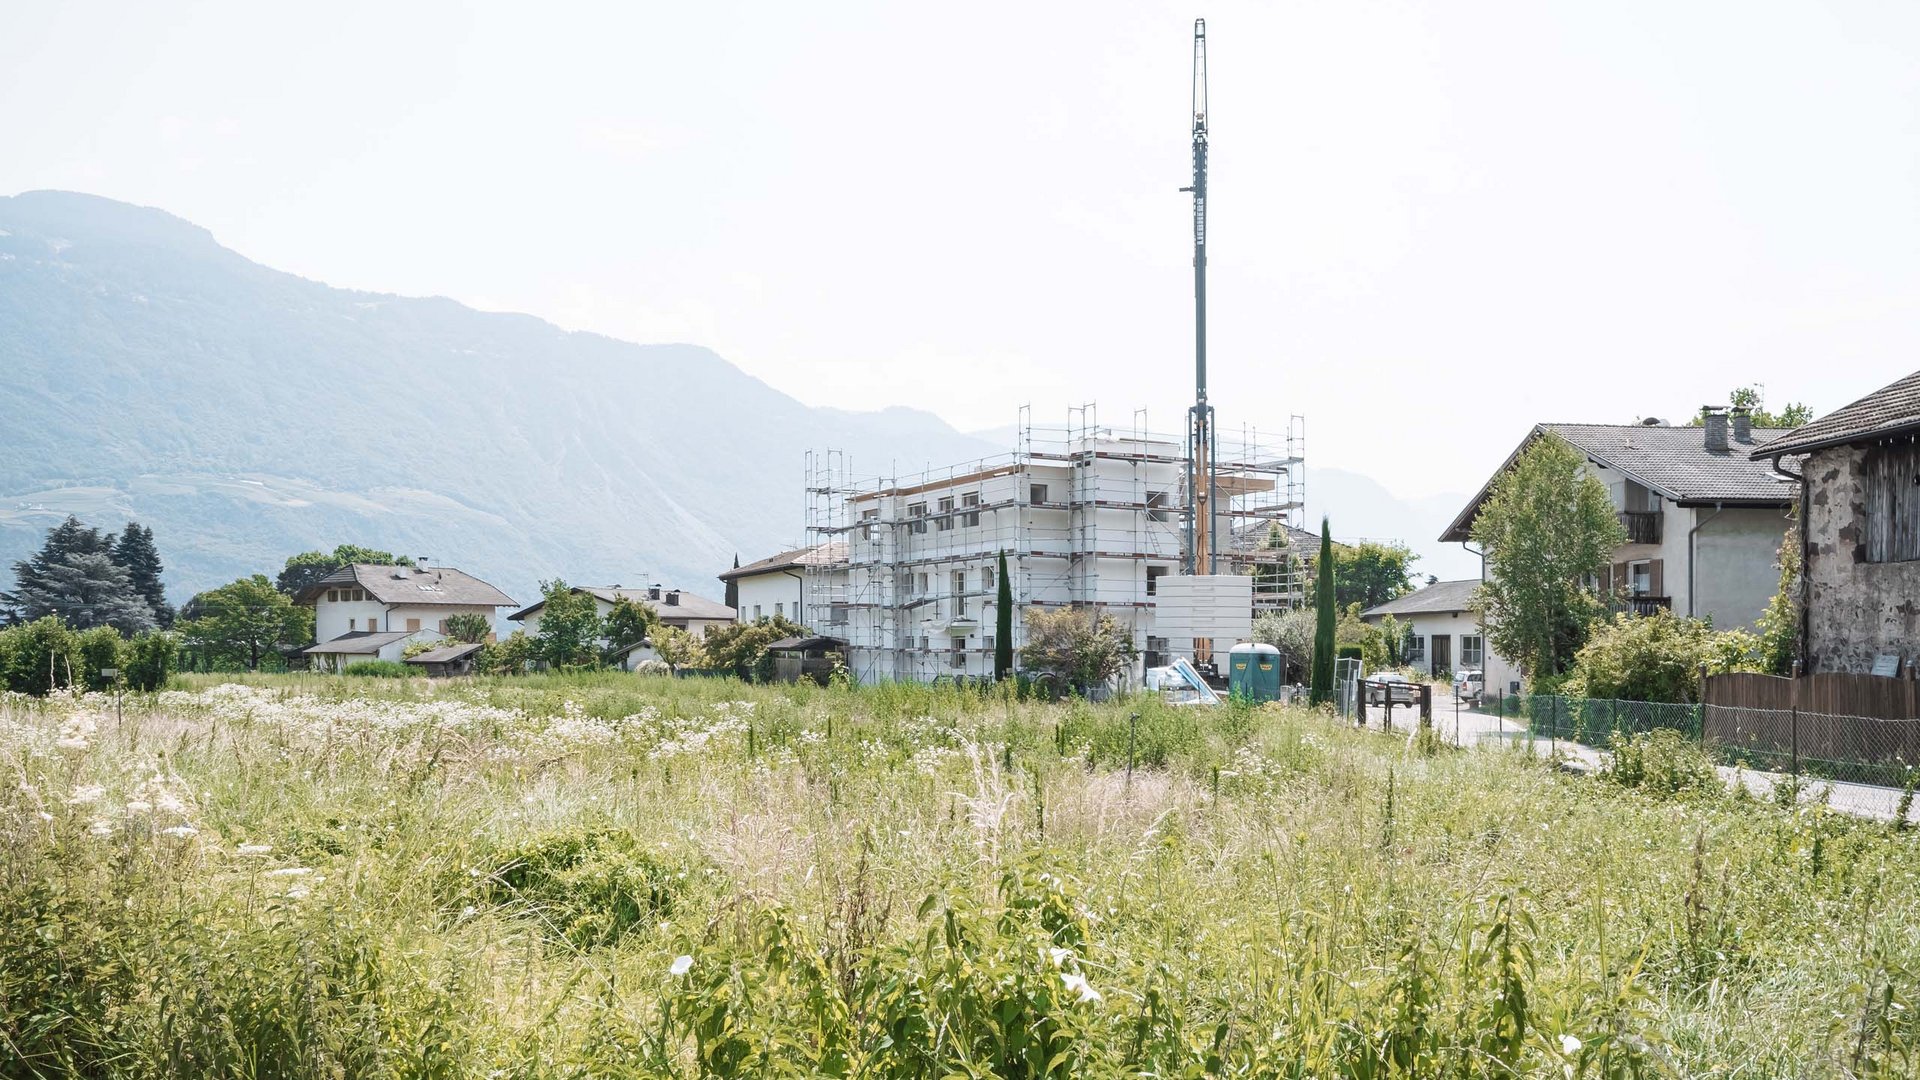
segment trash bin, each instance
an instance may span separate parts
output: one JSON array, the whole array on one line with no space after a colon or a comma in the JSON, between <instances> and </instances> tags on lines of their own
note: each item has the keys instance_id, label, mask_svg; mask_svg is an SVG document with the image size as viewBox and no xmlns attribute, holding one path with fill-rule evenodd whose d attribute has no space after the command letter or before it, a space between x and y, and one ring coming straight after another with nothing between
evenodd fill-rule
<instances>
[{"instance_id":1,"label":"trash bin","mask_svg":"<svg viewBox=\"0 0 1920 1080\"><path fill-rule=\"evenodd\" d=\"M1229 652L1229 688L1231 696L1256 703L1279 700L1283 675L1280 652L1276 647L1265 643L1252 642L1233 645Z\"/></svg>"}]
</instances>

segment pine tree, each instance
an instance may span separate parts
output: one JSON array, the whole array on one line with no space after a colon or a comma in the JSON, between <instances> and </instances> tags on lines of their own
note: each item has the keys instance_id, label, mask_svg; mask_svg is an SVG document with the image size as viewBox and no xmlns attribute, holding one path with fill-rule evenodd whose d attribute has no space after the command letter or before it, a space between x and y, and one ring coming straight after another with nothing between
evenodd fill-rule
<instances>
[{"instance_id":1,"label":"pine tree","mask_svg":"<svg viewBox=\"0 0 1920 1080\"><path fill-rule=\"evenodd\" d=\"M154 613L144 597L134 589L127 571L113 560L113 542L71 516L50 531L41 551L15 564L16 588L0 598L15 621L33 621L52 614L79 631L107 625L131 635L155 626Z\"/></svg>"},{"instance_id":2,"label":"pine tree","mask_svg":"<svg viewBox=\"0 0 1920 1080\"><path fill-rule=\"evenodd\" d=\"M1315 583L1316 618L1310 678L1310 704L1322 704L1333 701L1334 683L1336 615L1335 600L1336 572L1328 519L1323 518L1321 544Z\"/></svg>"},{"instance_id":3,"label":"pine tree","mask_svg":"<svg viewBox=\"0 0 1920 1080\"><path fill-rule=\"evenodd\" d=\"M1009 677L1013 664L1012 624L1013 610L1012 590L1008 573L1006 555L1003 549L998 556L996 604L996 630L994 656L994 676L997 681Z\"/></svg>"},{"instance_id":4,"label":"pine tree","mask_svg":"<svg viewBox=\"0 0 1920 1080\"><path fill-rule=\"evenodd\" d=\"M129 521L113 548L113 561L126 570L132 588L146 601L157 625L167 628L174 620L174 610L166 603L161 576L164 568L155 544L151 528Z\"/></svg>"}]
</instances>

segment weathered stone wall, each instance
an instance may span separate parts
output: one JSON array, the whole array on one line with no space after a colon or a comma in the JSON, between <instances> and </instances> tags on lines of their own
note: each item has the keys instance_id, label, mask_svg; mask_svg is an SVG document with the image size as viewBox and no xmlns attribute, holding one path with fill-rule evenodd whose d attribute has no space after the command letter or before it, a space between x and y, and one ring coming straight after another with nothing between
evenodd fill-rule
<instances>
[{"instance_id":1,"label":"weathered stone wall","mask_svg":"<svg viewBox=\"0 0 1920 1080\"><path fill-rule=\"evenodd\" d=\"M1920 649L1920 562L1874 563L1865 562L1865 446L1835 448L1815 453L1804 467L1809 487L1807 572L1808 578L1808 638L1810 669L1816 672L1867 672L1877 655L1895 653L1910 661Z\"/></svg>"}]
</instances>

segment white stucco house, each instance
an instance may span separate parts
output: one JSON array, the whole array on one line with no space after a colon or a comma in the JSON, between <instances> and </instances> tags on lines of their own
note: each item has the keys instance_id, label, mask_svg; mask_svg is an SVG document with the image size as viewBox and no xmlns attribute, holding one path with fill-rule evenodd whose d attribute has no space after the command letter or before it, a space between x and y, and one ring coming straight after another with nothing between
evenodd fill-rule
<instances>
[{"instance_id":1,"label":"white stucco house","mask_svg":"<svg viewBox=\"0 0 1920 1080\"><path fill-rule=\"evenodd\" d=\"M1488 692L1508 691L1521 676L1516 667L1488 649L1486 639L1472 605L1472 597L1481 582L1478 578L1438 582L1361 612L1362 621L1375 625L1390 615L1412 634L1406 663L1438 678L1462 670L1482 670Z\"/></svg>"},{"instance_id":2,"label":"white stucco house","mask_svg":"<svg viewBox=\"0 0 1920 1080\"><path fill-rule=\"evenodd\" d=\"M315 608L315 637L318 643L303 651L318 670L338 670L358 661L401 659L406 643L416 640L436 641L445 636L447 620L461 614L480 615L491 625L498 608L513 605L512 599L494 587L456 568L413 564L389 566L356 563L331 573L296 595L295 602Z\"/></svg>"},{"instance_id":3,"label":"white stucco house","mask_svg":"<svg viewBox=\"0 0 1920 1080\"><path fill-rule=\"evenodd\" d=\"M1669 426L1655 419L1632 425L1538 423L1439 538L1445 542L1469 543L1475 520L1494 483L1537 438L1560 438L1585 456L1587 473L1606 483L1628 537L1592 585L1627 609L1646 614L1663 607L1683 616L1710 618L1718 629L1752 628L1778 587L1777 552L1789 523L1789 511L1798 496L1797 485L1751 455L1758 445L1785 432L1751 427L1746 411L1709 408L1703 426Z\"/></svg>"},{"instance_id":4,"label":"white stucco house","mask_svg":"<svg viewBox=\"0 0 1920 1080\"><path fill-rule=\"evenodd\" d=\"M846 606L816 605L809 601L809 584L815 589L844 590L848 562L846 542L835 541L783 552L718 574L720 581L734 588L736 617L740 622L751 622L761 618L780 617L808 626L808 620L825 613L829 627L846 622Z\"/></svg>"}]
</instances>

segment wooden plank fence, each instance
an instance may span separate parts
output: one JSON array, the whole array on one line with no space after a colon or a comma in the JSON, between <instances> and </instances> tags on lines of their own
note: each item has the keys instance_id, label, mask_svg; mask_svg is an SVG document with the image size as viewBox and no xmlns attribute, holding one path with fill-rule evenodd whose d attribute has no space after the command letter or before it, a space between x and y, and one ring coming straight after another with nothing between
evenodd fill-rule
<instances>
[{"instance_id":1,"label":"wooden plank fence","mask_svg":"<svg viewBox=\"0 0 1920 1080\"><path fill-rule=\"evenodd\" d=\"M1756 755L1755 762L1799 774L1804 763L1816 763L1820 774L1877 783L1898 783L1906 768L1920 765L1920 695L1915 680L1865 674L1825 673L1789 678L1750 673L1732 673L1706 677L1703 689L1703 737L1724 749Z\"/></svg>"}]
</instances>

